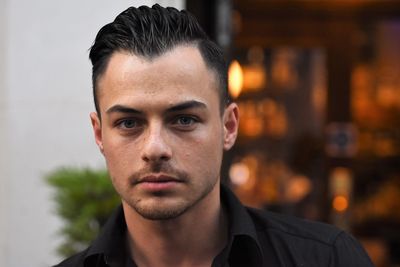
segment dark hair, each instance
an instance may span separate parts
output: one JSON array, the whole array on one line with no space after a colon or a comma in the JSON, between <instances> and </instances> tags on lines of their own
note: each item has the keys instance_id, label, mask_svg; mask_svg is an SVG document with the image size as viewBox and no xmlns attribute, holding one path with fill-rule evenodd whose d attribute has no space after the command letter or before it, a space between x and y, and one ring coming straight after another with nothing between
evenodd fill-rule
<instances>
[{"instance_id":1,"label":"dark hair","mask_svg":"<svg viewBox=\"0 0 400 267\"><path fill-rule=\"evenodd\" d=\"M100 29L91 48L89 57L93 65L92 72L92 79L94 100L97 113L101 116L96 92L98 79L105 71L111 56L115 51L127 51L136 55L145 57L151 59L161 55L179 45L184 44L193 44L198 48L207 67L214 71L218 80L221 111L228 101L227 84L227 65L222 51L220 47L210 40L197 21L191 14L184 10L180 11L171 7L164 8L157 4L151 7L143 6L137 8L131 7L119 14L112 23L107 24Z\"/></svg>"}]
</instances>

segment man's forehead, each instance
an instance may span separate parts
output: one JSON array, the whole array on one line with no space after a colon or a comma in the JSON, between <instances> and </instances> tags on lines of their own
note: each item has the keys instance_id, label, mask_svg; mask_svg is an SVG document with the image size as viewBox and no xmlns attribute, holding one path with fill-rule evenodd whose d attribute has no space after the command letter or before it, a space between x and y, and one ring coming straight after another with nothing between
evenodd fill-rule
<instances>
[{"instance_id":1,"label":"man's forehead","mask_svg":"<svg viewBox=\"0 0 400 267\"><path fill-rule=\"evenodd\" d=\"M125 89L146 89L147 93L151 93L157 91L158 87L163 87L166 91L169 86L176 86L178 90L183 89L190 85L204 88L205 86L212 87L216 91L218 85L215 73L206 66L202 57L198 49L192 46L182 46L176 48L157 58L149 59L123 51L114 52L109 61L105 72L98 81L99 96L103 94L107 91L118 88L119 90L129 86Z\"/></svg>"},{"instance_id":2,"label":"man's forehead","mask_svg":"<svg viewBox=\"0 0 400 267\"><path fill-rule=\"evenodd\" d=\"M187 60L191 58L191 63L197 63L196 66L199 67L203 67L207 69L203 58L198 47L196 45L182 44L183 45L178 45L160 54L154 55L142 55L134 53L130 51L124 50L118 50L112 53L109 60L108 65L105 71L109 70L109 67L112 62L115 61L120 64L120 61L129 58L129 62L136 63L138 67L142 67L145 68L151 66L166 64L171 63L178 63L186 65Z\"/></svg>"},{"instance_id":3,"label":"man's forehead","mask_svg":"<svg viewBox=\"0 0 400 267\"><path fill-rule=\"evenodd\" d=\"M208 80L211 82L215 82L215 86L218 87L219 85L218 75L214 69L208 67L198 46L196 43L183 43L175 46L158 55L150 56L138 55L126 50L118 50L112 53L106 65L103 73L98 76L97 83L97 88L102 87L103 80L107 77L112 77L116 78L122 75L128 75L128 77L135 77L126 72L126 68L130 66L130 73L135 72L138 74L151 68L160 72L167 72L174 69L185 71L186 69L185 77L189 74L196 76L200 76L200 70L208 74ZM203 82L207 82L204 79Z\"/></svg>"}]
</instances>

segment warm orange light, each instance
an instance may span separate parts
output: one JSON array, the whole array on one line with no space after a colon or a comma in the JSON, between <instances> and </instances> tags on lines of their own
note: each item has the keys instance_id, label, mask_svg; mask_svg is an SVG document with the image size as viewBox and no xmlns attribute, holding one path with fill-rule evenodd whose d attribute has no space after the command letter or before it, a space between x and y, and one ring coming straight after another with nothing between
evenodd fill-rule
<instances>
[{"instance_id":1,"label":"warm orange light","mask_svg":"<svg viewBox=\"0 0 400 267\"><path fill-rule=\"evenodd\" d=\"M255 64L251 65L245 66L243 68L243 90L253 91L257 91L261 90L265 87L266 83L266 71L263 65L259 64Z\"/></svg>"},{"instance_id":2,"label":"warm orange light","mask_svg":"<svg viewBox=\"0 0 400 267\"><path fill-rule=\"evenodd\" d=\"M230 94L233 98L237 98L238 97L242 90L243 84L243 72L242 68L237 60L233 60L235 61L232 61L229 67L228 74L228 85Z\"/></svg>"},{"instance_id":3,"label":"warm orange light","mask_svg":"<svg viewBox=\"0 0 400 267\"><path fill-rule=\"evenodd\" d=\"M348 200L345 196L339 196L341 195L334 197L332 204L333 207L335 211L340 212L345 212L343 211L347 210L348 206L349 205Z\"/></svg>"},{"instance_id":4,"label":"warm orange light","mask_svg":"<svg viewBox=\"0 0 400 267\"><path fill-rule=\"evenodd\" d=\"M286 200L292 203L294 203L298 202L304 198L307 194L309 194L312 189L312 184L310 178L307 177L302 175L293 175L286 183L284 194Z\"/></svg>"}]
</instances>

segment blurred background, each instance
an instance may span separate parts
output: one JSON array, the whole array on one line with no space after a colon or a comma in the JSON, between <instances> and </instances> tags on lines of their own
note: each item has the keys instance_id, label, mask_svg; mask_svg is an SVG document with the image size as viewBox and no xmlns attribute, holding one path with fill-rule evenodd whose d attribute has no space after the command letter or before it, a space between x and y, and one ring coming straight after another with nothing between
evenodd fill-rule
<instances>
[{"instance_id":1,"label":"blurred background","mask_svg":"<svg viewBox=\"0 0 400 267\"><path fill-rule=\"evenodd\" d=\"M239 140L233 150L226 154L223 169L224 178L245 204L311 219L331 223L352 233L361 241L378 267L400 266L400 2L395 0L307 0L227 0L115 1L95 0L62 2L46 0L29 1L17 0L0 0L0 266L17 267L33 267L48 266L60 260L55 251L64 237L59 233L65 222L57 216L53 190L43 178L59 167L104 169L104 162L93 141L88 113L93 110L91 91L91 68L87 53L98 30L128 6L158 3L187 9L197 17L210 36L224 48L229 64L229 88L232 98L239 104L241 112Z\"/></svg>"},{"instance_id":2,"label":"blurred background","mask_svg":"<svg viewBox=\"0 0 400 267\"><path fill-rule=\"evenodd\" d=\"M239 105L241 113L239 139L236 146L227 155L223 168L226 180L242 200L249 205L307 218L331 223L352 233L361 241L377 266L399 266L400 262L400 1L351 0L343 1L327 0L323 1L281 0L221 0L217 1L187 1L187 8L200 17L208 32L227 52L230 64L229 89L232 97Z\"/></svg>"}]
</instances>

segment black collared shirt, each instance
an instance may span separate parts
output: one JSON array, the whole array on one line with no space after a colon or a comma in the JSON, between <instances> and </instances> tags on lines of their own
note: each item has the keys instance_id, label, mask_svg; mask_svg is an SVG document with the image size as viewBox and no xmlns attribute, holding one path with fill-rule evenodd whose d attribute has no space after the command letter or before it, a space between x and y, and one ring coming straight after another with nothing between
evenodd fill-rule
<instances>
[{"instance_id":1,"label":"black collared shirt","mask_svg":"<svg viewBox=\"0 0 400 267\"><path fill-rule=\"evenodd\" d=\"M350 235L330 225L319 223L259 210L244 207L228 188L221 186L221 196L222 202L228 213L229 227L229 240L227 245L219 255L214 259L212 267L301 267L374 267L369 258L359 243ZM120 206L106 224L99 236L88 249L64 261L55 267L137 267L128 255L125 243L126 226L123 211Z\"/></svg>"}]
</instances>

